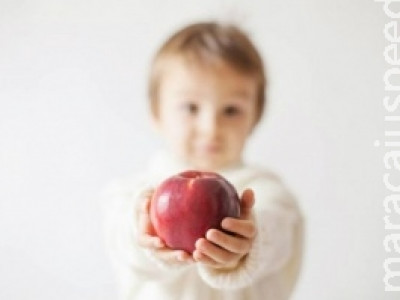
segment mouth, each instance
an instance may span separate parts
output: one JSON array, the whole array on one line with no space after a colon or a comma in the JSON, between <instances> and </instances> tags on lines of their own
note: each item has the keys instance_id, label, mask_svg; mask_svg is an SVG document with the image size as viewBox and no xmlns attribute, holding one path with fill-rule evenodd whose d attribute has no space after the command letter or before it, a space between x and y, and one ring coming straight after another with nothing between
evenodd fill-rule
<instances>
[{"instance_id":1,"label":"mouth","mask_svg":"<svg viewBox=\"0 0 400 300\"><path fill-rule=\"evenodd\" d=\"M206 154L214 154L219 153L222 149L221 145L215 144L206 144L198 147L198 149L199 153Z\"/></svg>"}]
</instances>

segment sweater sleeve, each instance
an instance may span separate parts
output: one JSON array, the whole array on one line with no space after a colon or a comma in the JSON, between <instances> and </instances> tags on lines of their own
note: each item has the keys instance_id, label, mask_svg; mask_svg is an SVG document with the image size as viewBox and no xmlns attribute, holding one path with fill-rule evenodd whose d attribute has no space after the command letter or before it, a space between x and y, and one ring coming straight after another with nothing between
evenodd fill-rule
<instances>
[{"instance_id":1,"label":"sweater sleeve","mask_svg":"<svg viewBox=\"0 0 400 300\"><path fill-rule=\"evenodd\" d=\"M112 183L103 191L102 200L103 221L105 248L108 256L110 257L112 266L117 271L117 276L122 280L133 277L143 280L160 280L172 275L172 272L181 270L185 266L167 264L159 260L148 250L138 245L136 237L137 220L136 215L137 208L144 194L151 188L143 182L134 184L129 181L125 182L120 180Z\"/></svg>"},{"instance_id":2,"label":"sweater sleeve","mask_svg":"<svg viewBox=\"0 0 400 300\"><path fill-rule=\"evenodd\" d=\"M215 288L224 289L236 289L245 287L251 285L256 281L267 277L271 274L281 271L295 253L294 244L296 227L300 221L299 212L293 197L283 186L279 181L264 177L253 180L245 188L252 188L255 194L255 204L253 211L257 229L257 233L250 251L240 263L236 269L228 271L222 271L205 265L199 264L199 273L203 280L211 286Z\"/></svg>"}]
</instances>

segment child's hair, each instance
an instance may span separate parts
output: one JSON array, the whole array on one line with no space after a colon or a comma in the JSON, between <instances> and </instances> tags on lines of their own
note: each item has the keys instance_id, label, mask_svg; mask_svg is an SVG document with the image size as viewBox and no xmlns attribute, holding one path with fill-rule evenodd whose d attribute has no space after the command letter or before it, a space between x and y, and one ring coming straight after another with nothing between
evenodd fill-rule
<instances>
[{"instance_id":1,"label":"child's hair","mask_svg":"<svg viewBox=\"0 0 400 300\"><path fill-rule=\"evenodd\" d=\"M152 62L150 73L149 87L149 94L151 110L154 115L157 115L159 86L161 81L162 74L166 71L168 61L172 58L181 57L191 62L211 65L217 60L221 60L240 72L247 75L252 76L257 80L257 110L256 123L261 118L265 104L265 98L266 78L262 58L253 44L244 32L234 25L224 25L213 22L207 23L196 23L185 27L169 37L156 54Z\"/></svg>"}]
</instances>

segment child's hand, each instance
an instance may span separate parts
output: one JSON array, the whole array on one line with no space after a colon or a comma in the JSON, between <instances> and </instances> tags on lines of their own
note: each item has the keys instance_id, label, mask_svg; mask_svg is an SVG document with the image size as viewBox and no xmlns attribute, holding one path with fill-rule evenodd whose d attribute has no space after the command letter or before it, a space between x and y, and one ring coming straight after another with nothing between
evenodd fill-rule
<instances>
[{"instance_id":1,"label":"child's hand","mask_svg":"<svg viewBox=\"0 0 400 300\"><path fill-rule=\"evenodd\" d=\"M150 201L152 192L148 192L144 197L143 202L140 206L137 213L138 221L138 229L137 234L138 244L143 247L151 251L155 257L167 263L178 263L193 262L191 255L186 252L182 250L173 250L167 247L165 244L156 234L150 220L150 212L149 214Z\"/></svg>"},{"instance_id":2,"label":"child's hand","mask_svg":"<svg viewBox=\"0 0 400 300\"><path fill-rule=\"evenodd\" d=\"M256 226L251 214L251 210L254 204L254 195L252 190L248 189L243 192L241 204L241 214L239 219L235 218L225 218L221 224L222 228L234 234L232 235L228 234L220 230L214 229L207 230L206 238L200 238L196 243L196 249L193 253L193 258L198 262L200 262L215 268L224 269L232 269L236 267L241 259L250 251L256 232Z\"/></svg>"}]
</instances>

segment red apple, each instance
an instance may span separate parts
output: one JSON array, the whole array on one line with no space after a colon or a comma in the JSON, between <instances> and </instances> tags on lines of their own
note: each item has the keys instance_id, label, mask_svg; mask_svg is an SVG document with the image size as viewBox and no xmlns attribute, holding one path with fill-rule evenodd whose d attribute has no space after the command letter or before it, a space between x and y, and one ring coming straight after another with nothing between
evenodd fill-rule
<instances>
[{"instance_id":1,"label":"red apple","mask_svg":"<svg viewBox=\"0 0 400 300\"><path fill-rule=\"evenodd\" d=\"M199 238L204 237L206 232L211 228L221 229L220 225L222 220L226 217L239 217L240 213L240 201L236 189L225 178L214 172L185 171L169 178L162 182L156 190L151 200L150 213L150 218L156 233L166 244L170 249L180 249L192 253L195 248L195 243Z\"/></svg>"}]
</instances>

